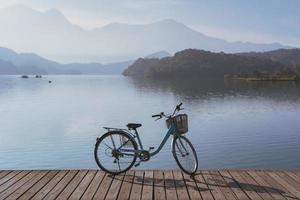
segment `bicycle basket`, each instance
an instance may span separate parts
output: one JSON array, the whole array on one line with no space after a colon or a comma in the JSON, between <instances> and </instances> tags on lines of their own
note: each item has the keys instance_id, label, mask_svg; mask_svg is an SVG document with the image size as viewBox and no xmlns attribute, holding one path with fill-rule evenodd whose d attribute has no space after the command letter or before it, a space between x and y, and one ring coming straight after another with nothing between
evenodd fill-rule
<instances>
[{"instance_id":1,"label":"bicycle basket","mask_svg":"<svg viewBox=\"0 0 300 200\"><path fill-rule=\"evenodd\" d=\"M176 116L166 120L167 127L170 128L172 124L174 124L176 128L176 132L180 133L178 134L183 134L187 132L188 132L188 115L186 114L180 114Z\"/></svg>"}]
</instances>

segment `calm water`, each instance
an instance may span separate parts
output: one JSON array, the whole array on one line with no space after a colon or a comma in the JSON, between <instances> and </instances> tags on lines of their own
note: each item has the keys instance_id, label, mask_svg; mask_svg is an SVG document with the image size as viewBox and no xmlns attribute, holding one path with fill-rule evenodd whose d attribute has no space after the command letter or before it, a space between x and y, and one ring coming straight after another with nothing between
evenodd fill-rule
<instances>
[{"instance_id":1,"label":"calm water","mask_svg":"<svg viewBox=\"0 0 300 200\"><path fill-rule=\"evenodd\" d=\"M161 82L148 81L144 82L136 81L120 76L50 76L39 79L24 79L14 76L0 76L0 169L49 168L97 168L92 155L96 137L104 133L102 126L110 126L124 128L127 122L140 122L144 125L139 130L145 146L157 146L164 136L166 130L164 121L154 121L150 116L162 111L170 112L178 102L184 102L185 111L189 116L189 132L187 136L193 143L197 151L201 168L267 168L300 169L300 86L294 83L256 83L234 82L227 83L215 81L197 82L190 84L183 82ZM139 168L178 168L172 158L169 141L161 153L146 163L142 163ZM49 85L48 80L54 81Z\"/></svg>"}]
</instances>

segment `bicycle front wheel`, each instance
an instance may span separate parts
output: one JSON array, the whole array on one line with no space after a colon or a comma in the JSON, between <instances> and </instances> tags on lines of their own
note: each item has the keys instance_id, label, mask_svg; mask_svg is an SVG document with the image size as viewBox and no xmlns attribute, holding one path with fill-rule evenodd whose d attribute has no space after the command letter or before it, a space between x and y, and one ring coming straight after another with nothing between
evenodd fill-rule
<instances>
[{"instance_id":1,"label":"bicycle front wheel","mask_svg":"<svg viewBox=\"0 0 300 200\"><path fill-rule=\"evenodd\" d=\"M176 162L181 169L186 173L189 174L193 174L197 171L198 167L198 160L196 152L193 146L189 140L186 137L182 136L178 136L174 138L172 146L172 152Z\"/></svg>"},{"instance_id":2,"label":"bicycle front wheel","mask_svg":"<svg viewBox=\"0 0 300 200\"><path fill-rule=\"evenodd\" d=\"M111 174L119 174L125 172L131 168L134 164L136 160L137 156L136 152L138 148L137 144L133 138L128 134L124 132L120 131L112 131L106 133L97 140L94 151L94 155L97 165L103 170Z\"/></svg>"}]
</instances>

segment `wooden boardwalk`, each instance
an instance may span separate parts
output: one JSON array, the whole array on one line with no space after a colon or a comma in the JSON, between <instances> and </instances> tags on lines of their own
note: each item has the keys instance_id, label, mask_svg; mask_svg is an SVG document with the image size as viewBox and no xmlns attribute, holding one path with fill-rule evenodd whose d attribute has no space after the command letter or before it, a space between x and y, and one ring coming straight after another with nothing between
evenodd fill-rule
<instances>
[{"instance_id":1,"label":"wooden boardwalk","mask_svg":"<svg viewBox=\"0 0 300 200\"><path fill-rule=\"evenodd\" d=\"M28 170L16 171L0 171L0 199L20 199L24 200L33 199L43 199L47 200L56 199L140 199L163 199L178 200L192 199L225 200L236 200L240 199L245 200L257 199L280 200L300 200L300 171L272 171L250 170L200 170L193 180L190 177L178 170L143 170L129 171L125 174L114 176L109 175L97 170Z\"/></svg>"}]
</instances>

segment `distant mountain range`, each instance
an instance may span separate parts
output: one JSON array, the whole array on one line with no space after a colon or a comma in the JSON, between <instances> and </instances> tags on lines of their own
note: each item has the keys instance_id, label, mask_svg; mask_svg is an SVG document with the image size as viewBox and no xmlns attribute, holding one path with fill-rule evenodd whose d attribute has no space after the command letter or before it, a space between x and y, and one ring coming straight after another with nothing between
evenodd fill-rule
<instances>
[{"instance_id":1,"label":"distant mountain range","mask_svg":"<svg viewBox=\"0 0 300 200\"><path fill-rule=\"evenodd\" d=\"M128 66L134 62L134 60L131 60L120 62L104 64L98 63L76 63L62 64L42 57L36 54L32 53L17 53L11 49L0 47L0 74L86 74L95 75L99 74L104 75L121 74ZM162 58L171 55L165 51L161 51L147 56L145 57L158 58Z\"/></svg>"},{"instance_id":2,"label":"distant mountain range","mask_svg":"<svg viewBox=\"0 0 300 200\"><path fill-rule=\"evenodd\" d=\"M207 79L224 78L225 75L241 75L266 73L271 74L296 74L300 73L300 49L283 49L261 53L257 53L253 52L249 53L232 54L220 53L215 53L207 51L195 49L187 49L176 53L174 56L160 59L150 58L140 58L127 68L123 73L125 76L129 76L143 78L158 78L169 79L176 78L188 80L199 79Z\"/></svg>"},{"instance_id":3,"label":"distant mountain range","mask_svg":"<svg viewBox=\"0 0 300 200\"><path fill-rule=\"evenodd\" d=\"M85 30L77 26L70 23L60 11L54 9L42 12L23 6L15 6L0 9L0 45L24 52L35 52L48 58L60 61L84 62L88 61L93 62L113 62L129 60L163 50L170 52L172 54L187 48L194 48L217 52L223 51L227 53L258 51L268 51L283 48L291 48L278 43L266 44L258 44L247 42L228 42L224 40L208 36L194 30L183 24L171 19L164 20L149 24L144 24L134 25L115 23L99 28L91 30Z\"/></svg>"}]
</instances>

